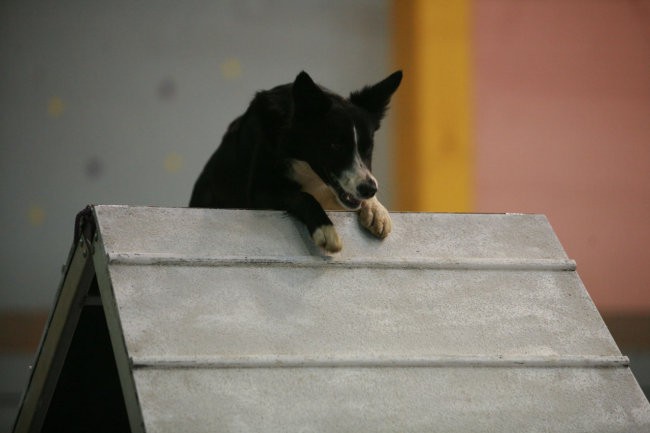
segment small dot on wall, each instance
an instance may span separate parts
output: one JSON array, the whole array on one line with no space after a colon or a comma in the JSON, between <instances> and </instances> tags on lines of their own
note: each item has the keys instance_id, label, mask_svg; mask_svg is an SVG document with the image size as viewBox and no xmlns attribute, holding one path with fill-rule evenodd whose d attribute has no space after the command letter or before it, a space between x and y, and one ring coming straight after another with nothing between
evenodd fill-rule
<instances>
[{"instance_id":1,"label":"small dot on wall","mask_svg":"<svg viewBox=\"0 0 650 433\"><path fill-rule=\"evenodd\" d=\"M169 173L177 173L183 168L184 164L184 160L182 156L176 153L172 152L166 156L164 162L164 166L165 170Z\"/></svg>"},{"instance_id":2,"label":"small dot on wall","mask_svg":"<svg viewBox=\"0 0 650 433\"><path fill-rule=\"evenodd\" d=\"M175 99L177 92L177 85L174 79L170 77L167 77L160 82L158 86L157 91L158 96L161 100L170 101Z\"/></svg>"},{"instance_id":3,"label":"small dot on wall","mask_svg":"<svg viewBox=\"0 0 650 433\"><path fill-rule=\"evenodd\" d=\"M97 180L97 179L101 178L104 172L104 163L101 158L95 156L87 159L85 166L85 174L86 178L93 180Z\"/></svg>"},{"instance_id":4,"label":"small dot on wall","mask_svg":"<svg viewBox=\"0 0 650 433\"><path fill-rule=\"evenodd\" d=\"M44 209L40 206L36 205L32 205L28 210L27 214L27 218L29 222L32 226L37 227L42 226L45 220L46 216Z\"/></svg>"},{"instance_id":5,"label":"small dot on wall","mask_svg":"<svg viewBox=\"0 0 650 433\"><path fill-rule=\"evenodd\" d=\"M221 72L223 77L227 79L236 79L240 77L242 73L242 67L239 59L235 58L229 58L224 61L221 65Z\"/></svg>"},{"instance_id":6,"label":"small dot on wall","mask_svg":"<svg viewBox=\"0 0 650 433\"><path fill-rule=\"evenodd\" d=\"M63 113L65 109L65 103L61 98L57 96L53 96L48 100L47 107L47 112L50 117L55 118L59 118Z\"/></svg>"}]
</instances>

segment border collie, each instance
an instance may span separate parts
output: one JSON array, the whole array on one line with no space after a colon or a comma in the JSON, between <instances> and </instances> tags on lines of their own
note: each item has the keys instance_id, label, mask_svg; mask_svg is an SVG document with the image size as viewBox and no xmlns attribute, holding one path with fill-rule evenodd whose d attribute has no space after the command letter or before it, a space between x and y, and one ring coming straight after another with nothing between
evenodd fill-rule
<instances>
[{"instance_id":1,"label":"border collie","mask_svg":"<svg viewBox=\"0 0 650 433\"><path fill-rule=\"evenodd\" d=\"M317 85L305 71L298 74L294 82L257 93L245 113L230 124L218 148L209 160L195 184L190 203L190 207L272 209L284 210L305 224L314 242L328 252L341 251L342 244L332 222L324 210L357 210L360 223L378 238L384 238L391 232L391 220L388 211L377 199L378 183L371 171L374 134L387 110L391 97L401 82L403 72L397 71L376 84L367 86L345 98Z\"/></svg>"}]
</instances>

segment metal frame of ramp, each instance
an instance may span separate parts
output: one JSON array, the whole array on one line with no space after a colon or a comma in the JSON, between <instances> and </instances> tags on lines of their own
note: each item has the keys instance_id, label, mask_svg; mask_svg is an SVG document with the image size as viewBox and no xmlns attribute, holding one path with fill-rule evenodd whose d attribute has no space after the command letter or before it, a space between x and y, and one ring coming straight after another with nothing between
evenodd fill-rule
<instances>
[{"instance_id":1,"label":"metal frame of ramp","mask_svg":"<svg viewBox=\"0 0 650 433\"><path fill-rule=\"evenodd\" d=\"M282 212L109 206L95 206L71 253L15 426L14 432L63 431L201 432L228 431L477 432L481 431L650 432L650 407L577 274L543 215L490 215L393 213L394 231L384 242L374 239L359 226L354 213L334 212L330 214L345 245L341 254L325 257L312 243L304 227Z\"/></svg>"}]
</instances>

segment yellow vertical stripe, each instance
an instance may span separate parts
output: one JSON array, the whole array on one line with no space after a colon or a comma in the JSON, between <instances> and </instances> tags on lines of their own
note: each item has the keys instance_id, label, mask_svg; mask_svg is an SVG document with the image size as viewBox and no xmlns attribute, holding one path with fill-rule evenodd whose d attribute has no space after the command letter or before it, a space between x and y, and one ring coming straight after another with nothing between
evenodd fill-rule
<instances>
[{"instance_id":1,"label":"yellow vertical stripe","mask_svg":"<svg viewBox=\"0 0 650 433\"><path fill-rule=\"evenodd\" d=\"M396 180L395 208L401 210L451 212L467 212L472 210L473 199L470 91L470 0L393 0L394 48L397 67L404 70L404 80L396 95L392 110L396 120L395 136Z\"/></svg>"}]
</instances>

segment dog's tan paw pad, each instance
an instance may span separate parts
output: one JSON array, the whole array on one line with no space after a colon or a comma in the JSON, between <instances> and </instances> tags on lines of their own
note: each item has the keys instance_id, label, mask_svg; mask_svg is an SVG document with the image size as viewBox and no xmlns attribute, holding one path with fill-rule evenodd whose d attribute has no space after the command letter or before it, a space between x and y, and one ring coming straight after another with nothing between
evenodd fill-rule
<instances>
[{"instance_id":1,"label":"dog's tan paw pad","mask_svg":"<svg viewBox=\"0 0 650 433\"><path fill-rule=\"evenodd\" d=\"M342 243L333 225L324 225L319 227L313 232L312 237L315 243L327 251L332 253L340 251L342 248Z\"/></svg>"},{"instance_id":2,"label":"dog's tan paw pad","mask_svg":"<svg viewBox=\"0 0 650 433\"><path fill-rule=\"evenodd\" d=\"M385 238L392 230L392 221L389 213L385 207L374 197L363 202L359 211L359 222L374 235L380 238Z\"/></svg>"}]
</instances>

